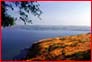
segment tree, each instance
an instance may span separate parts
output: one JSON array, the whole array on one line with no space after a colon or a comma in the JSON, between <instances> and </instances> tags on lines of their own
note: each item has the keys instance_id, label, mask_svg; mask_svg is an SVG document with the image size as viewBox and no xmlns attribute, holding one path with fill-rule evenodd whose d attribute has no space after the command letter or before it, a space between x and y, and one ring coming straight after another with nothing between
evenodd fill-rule
<instances>
[{"instance_id":1,"label":"tree","mask_svg":"<svg viewBox=\"0 0 92 62\"><path fill-rule=\"evenodd\" d=\"M8 26L14 25L14 21L13 17L10 16L6 14L6 10L5 6L2 6L2 11L1 9L2 15L2 24L1 24L3 27ZM4 2L1 4L6 4Z\"/></svg>"},{"instance_id":2,"label":"tree","mask_svg":"<svg viewBox=\"0 0 92 62\"><path fill-rule=\"evenodd\" d=\"M23 20L24 24L29 23L33 23L31 22L33 21L28 19L28 14L30 13L35 16L36 16L40 19L41 19L40 16L42 13L42 12L39 7L40 5L36 2L33 1L29 2L25 1L17 2L4 2L3 0L2 5L2 26L5 26L3 27L8 26L14 25L14 21L18 19L18 17L16 18L13 17L7 13L7 10L10 8L13 12L15 8L14 5L19 8L19 11L18 12L20 16L19 17L21 20L22 22Z\"/></svg>"}]
</instances>

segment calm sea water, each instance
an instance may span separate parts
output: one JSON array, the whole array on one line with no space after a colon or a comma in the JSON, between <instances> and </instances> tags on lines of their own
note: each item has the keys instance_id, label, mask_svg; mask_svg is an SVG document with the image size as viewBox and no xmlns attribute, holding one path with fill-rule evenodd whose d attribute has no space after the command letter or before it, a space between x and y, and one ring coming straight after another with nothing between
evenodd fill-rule
<instances>
[{"instance_id":1,"label":"calm sea water","mask_svg":"<svg viewBox=\"0 0 92 62\"><path fill-rule=\"evenodd\" d=\"M2 59L5 60L11 60L16 56L20 54L21 51L22 53L21 49L22 50L25 48L29 48L32 44L33 43L38 41L39 40L47 38L51 38L59 36L61 36L74 35L84 33L89 33L90 32L90 28L85 26L13 26L15 27L11 27L3 28L2 31Z\"/></svg>"}]
</instances>

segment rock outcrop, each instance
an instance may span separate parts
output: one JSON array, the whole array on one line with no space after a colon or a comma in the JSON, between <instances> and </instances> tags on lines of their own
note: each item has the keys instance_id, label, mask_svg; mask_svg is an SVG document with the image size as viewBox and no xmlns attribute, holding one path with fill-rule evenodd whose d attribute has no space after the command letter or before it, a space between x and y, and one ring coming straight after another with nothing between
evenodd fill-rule
<instances>
[{"instance_id":1,"label":"rock outcrop","mask_svg":"<svg viewBox=\"0 0 92 62\"><path fill-rule=\"evenodd\" d=\"M90 54L91 55L90 40L90 36L91 36L88 32L87 34L83 34L68 36L58 37L54 38L50 38L41 40L36 43L33 44L31 48L29 48L28 53L25 59L28 60L90 60L91 58Z\"/></svg>"}]
</instances>

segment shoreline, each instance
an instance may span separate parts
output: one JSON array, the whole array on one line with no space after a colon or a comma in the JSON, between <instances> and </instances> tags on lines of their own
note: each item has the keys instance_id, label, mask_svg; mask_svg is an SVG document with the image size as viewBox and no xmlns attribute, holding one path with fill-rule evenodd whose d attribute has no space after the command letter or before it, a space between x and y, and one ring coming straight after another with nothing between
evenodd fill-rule
<instances>
[{"instance_id":1,"label":"shoreline","mask_svg":"<svg viewBox=\"0 0 92 62\"><path fill-rule=\"evenodd\" d=\"M82 33L87 33L90 31L70 31L72 30L66 31L61 31L63 30L59 31L56 31L58 30L54 31L53 30L51 31L45 31L39 30L41 31L37 30L33 31L34 30L28 30L22 29L24 30L20 29L13 28L9 29L11 28L6 28L2 30L3 38L3 60L12 60L13 57L16 56L21 53L21 49L22 51L23 49L31 47L32 44L37 42L42 39L54 38L57 37L69 35L69 36L72 35L76 35ZM7 47L6 44L6 40L7 42Z\"/></svg>"},{"instance_id":2,"label":"shoreline","mask_svg":"<svg viewBox=\"0 0 92 62\"><path fill-rule=\"evenodd\" d=\"M40 40L37 42L32 44L32 46L25 50L28 51L25 53L27 53L24 58L19 59L21 60L34 60L32 61L37 60L54 60L52 59L57 60L63 60L67 59L71 60L84 60L82 59L86 60L90 60L90 47L89 43L90 33L85 33L87 34L82 34L74 35L57 37L53 38L49 38ZM78 55L80 54L81 56L82 54L81 58L78 56L78 58L76 59L75 57ZM88 57L84 59L84 55L86 55L85 58L86 56ZM77 45L77 44L81 46L79 48ZM71 40L73 41L70 41ZM78 41L79 40L81 41Z\"/></svg>"}]
</instances>

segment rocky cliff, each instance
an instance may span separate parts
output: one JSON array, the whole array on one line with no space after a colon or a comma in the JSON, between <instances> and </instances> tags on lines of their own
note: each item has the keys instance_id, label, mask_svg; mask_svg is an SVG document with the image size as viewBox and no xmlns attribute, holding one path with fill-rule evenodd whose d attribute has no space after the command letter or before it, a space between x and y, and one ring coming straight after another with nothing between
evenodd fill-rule
<instances>
[{"instance_id":1,"label":"rocky cliff","mask_svg":"<svg viewBox=\"0 0 92 62\"><path fill-rule=\"evenodd\" d=\"M90 47L90 36L91 36L88 32L87 34L83 34L68 36L58 37L54 38L50 38L41 40L36 43L33 44L31 48L29 48L27 55L25 59L28 60L90 60L91 58L90 57L91 53L89 52L91 52Z\"/></svg>"}]
</instances>

